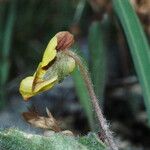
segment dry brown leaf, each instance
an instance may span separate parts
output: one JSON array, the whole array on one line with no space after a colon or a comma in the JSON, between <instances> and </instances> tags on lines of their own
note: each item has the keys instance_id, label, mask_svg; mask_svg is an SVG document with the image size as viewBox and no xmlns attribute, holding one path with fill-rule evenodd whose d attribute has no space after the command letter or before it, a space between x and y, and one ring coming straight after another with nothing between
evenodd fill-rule
<instances>
[{"instance_id":1,"label":"dry brown leaf","mask_svg":"<svg viewBox=\"0 0 150 150\"><path fill-rule=\"evenodd\" d=\"M39 116L36 110L35 112L35 109L29 109L29 111L27 112L23 112L22 115L26 122L27 122L35 127L45 129L50 129L56 132L62 131L61 130L57 122L48 109L46 107L46 111L48 116L49 117Z\"/></svg>"}]
</instances>

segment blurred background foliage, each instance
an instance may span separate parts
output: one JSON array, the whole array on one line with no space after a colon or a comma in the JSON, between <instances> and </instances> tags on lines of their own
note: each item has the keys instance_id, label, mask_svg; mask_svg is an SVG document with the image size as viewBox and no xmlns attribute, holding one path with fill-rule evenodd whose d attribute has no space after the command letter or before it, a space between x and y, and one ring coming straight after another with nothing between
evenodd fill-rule
<instances>
[{"instance_id":1,"label":"blurred background foliage","mask_svg":"<svg viewBox=\"0 0 150 150\"><path fill-rule=\"evenodd\" d=\"M0 104L1 114L9 110L11 115L14 110L12 107L17 107L18 112L22 113L22 105L26 105L25 103L17 104L23 101L18 91L20 81L28 74L32 74L41 58L44 50L49 40L59 31L68 30L74 34L76 42L72 49L82 56L85 63L91 74L91 77L95 91L100 101L99 102L106 116L112 123L112 128L116 133L116 137L121 141L128 141L126 145L122 142L125 146L132 147L150 147L149 143L150 137L150 129L148 125L148 117L150 121L150 66L150 51L149 47L150 31L150 3L145 0L118 0L114 1L106 0L46 0L0 0ZM97 131L97 126L87 91L79 72L76 69L71 79L66 80L59 86L48 92L35 97L29 104L37 107L41 113L46 106L63 122L65 127L70 128L81 134L87 133L91 129ZM0 118L7 118L6 116L0 115ZM4 127L9 127L5 125L3 120ZM12 125L14 120L13 120L10 124ZM146 109L148 113L146 116ZM70 126L65 124L71 124ZM143 90L142 93L141 86Z\"/></svg>"}]
</instances>

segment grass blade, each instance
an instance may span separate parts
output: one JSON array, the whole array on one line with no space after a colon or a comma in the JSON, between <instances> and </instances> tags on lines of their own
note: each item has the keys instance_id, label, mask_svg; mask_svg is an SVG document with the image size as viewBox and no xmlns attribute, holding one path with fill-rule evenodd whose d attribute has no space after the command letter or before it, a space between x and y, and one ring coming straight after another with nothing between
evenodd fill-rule
<instances>
[{"instance_id":1,"label":"grass blade","mask_svg":"<svg viewBox=\"0 0 150 150\"><path fill-rule=\"evenodd\" d=\"M113 0L113 5L116 13L119 18L120 21L126 36L127 40L131 53L135 68L141 85L143 93L145 105L147 112L149 122L150 124L150 49L145 35L140 22L129 0Z\"/></svg>"},{"instance_id":2,"label":"grass blade","mask_svg":"<svg viewBox=\"0 0 150 150\"><path fill-rule=\"evenodd\" d=\"M15 5L16 5L15 1L12 1L10 5L11 5L10 8L9 14L8 15L8 19L6 23L6 28L4 32L3 45L2 52L3 50L2 55L2 57L5 64L8 63L8 59L7 61L9 54L11 45L12 37L13 28L15 19L16 11ZM8 74L8 69L6 69L7 68L9 68L9 65L5 65L5 69L4 68L5 72L3 72L3 74L2 81L5 82L6 82Z\"/></svg>"},{"instance_id":3,"label":"grass blade","mask_svg":"<svg viewBox=\"0 0 150 150\"><path fill-rule=\"evenodd\" d=\"M15 20L16 12L16 0L15 0L11 2L10 3L10 7L7 20L6 23L5 29L3 35L2 44L3 45L2 48L2 55L1 53L2 57L0 67L0 92L1 108L4 104L5 91L4 87L3 87L7 80L9 71L9 58L8 60L11 45L13 29Z\"/></svg>"}]
</instances>

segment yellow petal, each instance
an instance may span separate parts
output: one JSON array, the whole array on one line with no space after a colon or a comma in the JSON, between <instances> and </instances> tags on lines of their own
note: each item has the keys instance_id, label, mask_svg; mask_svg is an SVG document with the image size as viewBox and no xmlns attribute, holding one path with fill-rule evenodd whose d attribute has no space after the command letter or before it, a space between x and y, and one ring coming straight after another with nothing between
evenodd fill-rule
<instances>
[{"instance_id":1,"label":"yellow petal","mask_svg":"<svg viewBox=\"0 0 150 150\"><path fill-rule=\"evenodd\" d=\"M35 89L35 85L39 82L43 81L43 79L42 79L46 71L42 69L42 63L40 62L36 71L33 76L34 76L32 87L32 91L33 90Z\"/></svg>"},{"instance_id":2,"label":"yellow petal","mask_svg":"<svg viewBox=\"0 0 150 150\"><path fill-rule=\"evenodd\" d=\"M46 81L42 81L36 84L35 87L34 92L32 89L33 82L34 78L34 76L30 76L22 80L21 85L20 83L20 88L19 90L21 94L25 101L26 100L27 100L33 96L38 94L39 93L40 93L47 90L51 88L56 84L57 80L57 76L55 76L55 77L51 79Z\"/></svg>"},{"instance_id":3,"label":"yellow petal","mask_svg":"<svg viewBox=\"0 0 150 150\"><path fill-rule=\"evenodd\" d=\"M35 86L34 93L39 93L47 90L51 88L57 83L58 77L56 76L51 79L46 81L42 81L36 84Z\"/></svg>"},{"instance_id":4,"label":"yellow petal","mask_svg":"<svg viewBox=\"0 0 150 150\"><path fill-rule=\"evenodd\" d=\"M38 78L43 78L44 74L45 74L46 70L42 69L42 62L40 62L36 71L33 76L36 77L34 76L38 76Z\"/></svg>"},{"instance_id":5,"label":"yellow petal","mask_svg":"<svg viewBox=\"0 0 150 150\"><path fill-rule=\"evenodd\" d=\"M56 74L52 76L48 80L44 80L43 77L47 71L47 70L42 69L42 63L39 63L39 65L36 72L35 71L32 87L32 91L36 92L41 91L43 91L43 87L45 91L46 90L54 86L54 85L57 81L58 80L58 76Z\"/></svg>"},{"instance_id":6,"label":"yellow petal","mask_svg":"<svg viewBox=\"0 0 150 150\"><path fill-rule=\"evenodd\" d=\"M57 38L55 35L50 41L44 53L42 61L42 67L45 67L46 66L55 58L56 54L57 39Z\"/></svg>"},{"instance_id":7,"label":"yellow petal","mask_svg":"<svg viewBox=\"0 0 150 150\"><path fill-rule=\"evenodd\" d=\"M30 76L22 80L20 86L19 90L23 98L26 100L33 96L34 94L32 91L32 86L34 77L32 76Z\"/></svg>"}]
</instances>

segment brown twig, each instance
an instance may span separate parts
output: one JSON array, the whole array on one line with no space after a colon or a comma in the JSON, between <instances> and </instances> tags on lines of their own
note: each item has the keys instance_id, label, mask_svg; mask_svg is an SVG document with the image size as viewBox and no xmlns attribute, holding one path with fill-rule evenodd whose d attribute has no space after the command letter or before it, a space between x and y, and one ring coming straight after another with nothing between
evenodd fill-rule
<instances>
[{"instance_id":1,"label":"brown twig","mask_svg":"<svg viewBox=\"0 0 150 150\"><path fill-rule=\"evenodd\" d=\"M103 133L104 137L108 143L111 149L114 150L118 150L118 149L113 139L113 137L111 131L110 131L108 126L107 123L106 119L103 116L102 111L99 106L98 100L95 94L93 87L92 82L90 78L89 74L87 70L83 64L81 60L78 55L71 51L67 50L65 50L64 53L69 56L73 58L74 59L76 63L79 67L81 74L82 75L88 90L89 94L91 98L91 101L93 105L95 111L98 119L99 125L100 126L102 130L102 135Z\"/></svg>"}]
</instances>

